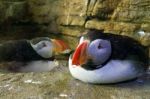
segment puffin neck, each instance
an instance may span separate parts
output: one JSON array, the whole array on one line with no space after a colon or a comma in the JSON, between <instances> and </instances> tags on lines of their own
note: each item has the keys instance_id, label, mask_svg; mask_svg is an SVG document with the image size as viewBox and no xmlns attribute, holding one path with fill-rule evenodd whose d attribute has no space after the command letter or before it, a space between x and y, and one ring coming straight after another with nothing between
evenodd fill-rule
<instances>
[{"instance_id":1,"label":"puffin neck","mask_svg":"<svg viewBox=\"0 0 150 99\"><path fill-rule=\"evenodd\" d=\"M99 69L105 66L111 59L112 58L108 58L104 63L97 65L95 65L92 61L88 62L87 63L82 65L81 67L87 70L94 70ZM89 60L88 59L88 61L89 61Z\"/></svg>"}]
</instances>

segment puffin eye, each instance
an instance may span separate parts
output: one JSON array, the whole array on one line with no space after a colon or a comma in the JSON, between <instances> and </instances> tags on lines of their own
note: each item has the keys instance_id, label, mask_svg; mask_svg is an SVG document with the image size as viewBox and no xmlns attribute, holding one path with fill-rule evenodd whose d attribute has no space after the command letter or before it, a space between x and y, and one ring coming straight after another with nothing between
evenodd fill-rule
<instances>
[{"instance_id":1,"label":"puffin eye","mask_svg":"<svg viewBox=\"0 0 150 99\"><path fill-rule=\"evenodd\" d=\"M42 45L44 47L46 47L47 46L45 42L43 42Z\"/></svg>"},{"instance_id":2,"label":"puffin eye","mask_svg":"<svg viewBox=\"0 0 150 99\"><path fill-rule=\"evenodd\" d=\"M102 47L100 43L99 42L98 49L101 49Z\"/></svg>"}]
</instances>

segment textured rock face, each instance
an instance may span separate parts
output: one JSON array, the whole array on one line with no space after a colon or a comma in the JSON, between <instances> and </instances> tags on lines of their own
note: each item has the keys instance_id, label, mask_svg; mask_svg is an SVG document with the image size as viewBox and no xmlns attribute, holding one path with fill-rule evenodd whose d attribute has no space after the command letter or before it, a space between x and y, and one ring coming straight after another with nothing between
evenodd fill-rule
<instances>
[{"instance_id":1,"label":"textured rock face","mask_svg":"<svg viewBox=\"0 0 150 99\"><path fill-rule=\"evenodd\" d=\"M119 4L117 8L115 10L113 14L112 19L119 21L132 22L130 21L134 22L138 22L140 23L144 22L148 22L149 24L150 20L150 16L149 18L150 14L149 9L150 1L148 0L122 0Z\"/></svg>"},{"instance_id":2,"label":"textured rock face","mask_svg":"<svg viewBox=\"0 0 150 99\"><path fill-rule=\"evenodd\" d=\"M70 74L67 67L67 62L65 61L60 61L58 66L54 67L50 72L38 73L0 73L0 95L1 99L149 99L150 95L150 74L146 75L145 76L133 81L119 84L109 85L95 85L84 83L80 81L73 78Z\"/></svg>"},{"instance_id":3,"label":"textured rock face","mask_svg":"<svg viewBox=\"0 0 150 99\"><path fill-rule=\"evenodd\" d=\"M25 0L1 0L0 3L0 22L5 22L9 20L24 20L24 16L25 18L27 14L26 11L27 10L26 1Z\"/></svg>"},{"instance_id":4,"label":"textured rock face","mask_svg":"<svg viewBox=\"0 0 150 99\"><path fill-rule=\"evenodd\" d=\"M150 9L150 1L148 0L3 0L1 1L0 2L0 22L7 21L5 20L11 19L15 19L18 21L29 20L29 22L33 22L40 26L40 29L45 32L52 33L61 33L72 36L80 36L82 32L86 29L93 28L100 29L104 29L104 31L122 35L127 35L139 40L145 45L149 46L150 44ZM140 30L144 30L146 32L145 35L141 35L136 32Z\"/></svg>"},{"instance_id":5,"label":"textured rock face","mask_svg":"<svg viewBox=\"0 0 150 99\"><path fill-rule=\"evenodd\" d=\"M0 0L0 42L5 42L6 40L15 39L31 38L36 36L49 36L54 38L51 33L56 33L55 38L59 37L69 43L71 48L74 49L78 42L80 35L87 29L94 28L99 29L103 29L107 32L122 35L127 35L131 37L140 41L145 45L150 46L150 7L150 0ZM140 78L132 82L125 83L113 85L92 85L83 83L73 78L70 74L68 70L68 65L67 61L60 61L59 66L55 68L51 71L46 73L4 73L0 72L0 98L3 99L22 99L59 99L63 98L70 99L97 99L97 97L101 97L103 99L118 99L118 97L121 99L149 99L150 95L150 71L148 71L146 76ZM144 30L145 34L136 32L140 30ZM0 62L0 66L5 66L6 64ZM62 35L58 34L62 32ZM150 53L150 47L149 48Z\"/></svg>"},{"instance_id":6,"label":"textured rock face","mask_svg":"<svg viewBox=\"0 0 150 99\"><path fill-rule=\"evenodd\" d=\"M42 23L46 23L51 24L48 22L52 21L56 21L58 24L65 25L78 25L80 26L84 24L86 15L87 4L88 0L29 0L29 7L32 9L30 10L33 16L33 19L34 21L42 24Z\"/></svg>"}]
</instances>

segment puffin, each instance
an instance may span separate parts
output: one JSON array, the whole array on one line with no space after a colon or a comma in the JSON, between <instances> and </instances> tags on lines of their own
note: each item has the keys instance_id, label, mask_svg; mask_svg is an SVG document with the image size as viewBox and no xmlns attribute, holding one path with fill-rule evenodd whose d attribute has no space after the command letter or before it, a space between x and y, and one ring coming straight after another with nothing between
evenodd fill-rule
<instances>
[{"instance_id":1,"label":"puffin","mask_svg":"<svg viewBox=\"0 0 150 99\"><path fill-rule=\"evenodd\" d=\"M58 64L55 60L54 62L55 56L61 55L65 55L69 53L71 51L69 47L63 40L57 39L51 39L47 37L39 37L30 40L24 39L20 40L8 41L1 44L0 45L0 63L1 61L0 67L0 71L4 71L19 72L39 72L48 71Z\"/></svg>"},{"instance_id":2,"label":"puffin","mask_svg":"<svg viewBox=\"0 0 150 99\"><path fill-rule=\"evenodd\" d=\"M145 74L148 69L148 51L145 46L141 45L141 43L127 36L125 36L109 33L104 33L104 30L90 29L80 38L80 39L79 43L74 52L69 58L69 70L71 74L74 78L86 83L97 84L110 84L124 82L132 80L137 78Z\"/></svg>"}]
</instances>

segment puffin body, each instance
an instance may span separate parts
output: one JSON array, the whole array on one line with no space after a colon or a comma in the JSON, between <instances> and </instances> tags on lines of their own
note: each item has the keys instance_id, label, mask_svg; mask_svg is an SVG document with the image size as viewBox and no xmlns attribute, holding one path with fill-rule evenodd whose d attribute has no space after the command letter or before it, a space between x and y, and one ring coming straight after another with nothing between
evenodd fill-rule
<instances>
[{"instance_id":1,"label":"puffin body","mask_svg":"<svg viewBox=\"0 0 150 99\"><path fill-rule=\"evenodd\" d=\"M94 83L98 84L115 83L121 82L133 79L140 76L145 73L148 68L148 50L145 51L145 47L135 40L132 39L126 36L124 36L116 35L108 33L104 33L100 30L90 29L87 34L82 37L81 36L80 42L76 49L74 53L69 59L69 69L73 77L87 83Z\"/></svg>"},{"instance_id":2,"label":"puffin body","mask_svg":"<svg viewBox=\"0 0 150 99\"><path fill-rule=\"evenodd\" d=\"M34 72L47 71L49 70L55 65L53 64L57 65L55 61L53 61L56 54L57 55L62 54L69 53L70 49L69 48L62 40L50 39L47 37L39 37L41 38L37 38L30 40L19 40L8 42L6 42L0 45L0 62L6 64L1 64L0 69L1 67L1 70L11 71L18 72L27 72L36 71Z\"/></svg>"},{"instance_id":3,"label":"puffin body","mask_svg":"<svg viewBox=\"0 0 150 99\"><path fill-rule=\"evenodd\" d=\"M0 50L0 60L3 61L14 61L12 60L19 61L23 61L38 60L44 58L40 56L33 48L28 40L19 40L17 41L7 42L2 44Z\"/></svg>"}]
</instances>

